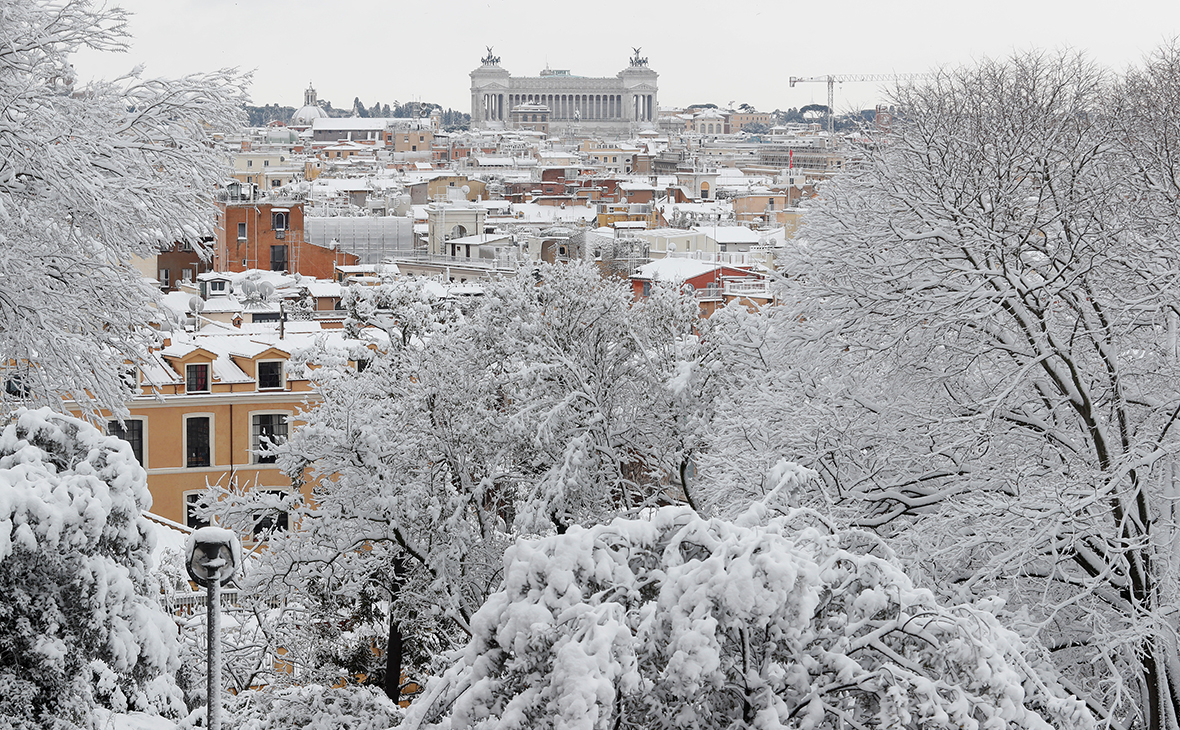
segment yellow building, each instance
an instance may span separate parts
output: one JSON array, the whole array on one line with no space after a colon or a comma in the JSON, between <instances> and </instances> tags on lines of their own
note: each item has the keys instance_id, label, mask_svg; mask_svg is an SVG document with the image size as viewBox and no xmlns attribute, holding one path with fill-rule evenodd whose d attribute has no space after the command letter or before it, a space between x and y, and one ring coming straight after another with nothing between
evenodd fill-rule
<instances>
[{"instance_id":1,"label":"yellow building","mask_svg":"<svg viewBox=\"0 0 1180 730\"><path fill-rule=\"evenodd\" d=\"M292 159L290 153L283 151L269 151L263 152L245 151L233 155L233 178L244 184L253 184L264 190L292 184L303 178L305 171L303 164Z\"/></svg>"},{"instance_id":2,"label":"yellow building","mask_svg":"<svg viewBox=\"0 0 1180 730\"><path fill-rule=\"evenodd\" d=\"M130 415L123 423L108 419L107 431L128 441L146 470L155 514L192 527L202 526L190 508L210 484L288 493L293 486L270 457L259 453L263 443L269 438L282 441L299 421L299 415L316 397L306 373L292 367L291 354L320 342L349 353L349 366L355 369L372 343L345 339L342 329L325 330L315 321L290 321L280 329L277 323L234 327L217 323L207 324L198 332L177 332L157 351L150 353L138 371L139 395L128 404Z\"/></svg>"},{"instance_id":3,"label":"yellow building","mask_svg":"<svg viewBox=\"0 0 1180 730\"><path fill-rule=\"evenodd\" d=\"M403 130L393 133L394 151L398 153L425 153L428 158L433 144L434 136L433 130L422 128L407 130Z\"/></svg>"}]
</instances>

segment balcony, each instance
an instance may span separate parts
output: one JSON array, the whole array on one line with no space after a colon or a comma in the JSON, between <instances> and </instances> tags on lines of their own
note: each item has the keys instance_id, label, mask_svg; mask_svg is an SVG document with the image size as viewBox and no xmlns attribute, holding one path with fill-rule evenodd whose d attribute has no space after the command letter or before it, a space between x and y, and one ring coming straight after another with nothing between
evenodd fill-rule
<instances>
[{"instance_id":1,"label":"balcony","mask_svg":"<svg viewBox=\"0 0 1180 730\"><path fill-rule=\"evenodd\" d=\"M723 298L721 287L710 286L705 288L695 290L692 294L697 301L721 301Z\"/></svg>"},{"instance_id":2,"label":"balcony","mask_svg":"<svg viewBox=\"0 0 1180 730\"><path fill-rule=\"evenodd\" d=\"M725 297L742 297L768 299L773 297L773 293L770 288L770 284L767 280L745 281L733 281L725 282L723 291Z\"/></svg>"}]
</instances>

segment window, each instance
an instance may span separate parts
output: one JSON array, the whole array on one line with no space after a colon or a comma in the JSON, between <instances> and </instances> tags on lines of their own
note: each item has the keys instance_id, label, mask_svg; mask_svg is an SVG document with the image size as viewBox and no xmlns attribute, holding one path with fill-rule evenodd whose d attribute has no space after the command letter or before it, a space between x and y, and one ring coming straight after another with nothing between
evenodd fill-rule
<instances>
[{"instance_id":1,"label":"window","mask_svg":"<svg viewBox=\"0 0 1180 730\"><path fill-rule=\"evenodd\" d=\"M287 510L283 508L280 501L280 507L268 507L253 513L254 525L252 532L253 536L258 537L274 531L284 531L288 529L289 522ZM264 489L259 491L268 504L272 504L287 497L288 493L283 490Z\"/></svg>"},{"instance_id":2,"label":"window","mask_svg":"<svg viewBox=\"0 0 1180 730\"><path fill-rule=\"evenodd\" d=\"M280 230L284 231L288 229L289 215L287 212L274 212L272 215L272 226L273 230L280 231Z\"/></svg>"},{"instance_id":3,"label":"window","mask_svg":"<svg viewBox=\"0 0 1180 730\"><path fill-rule=\"evenodd\" d=\"M193 269L189 268L183 268L182 271L182 281L187 282L191 282L193 277Z\"/></svg>"},{"instance_id":4,"label":"window","mask_svg":"<svg viewBox=\"0 0 1180 730\"><path fill-rule=\"evenodd\" d=\"M287 414L254 414L252 418L252 450L254 454L254 463L275 463L276 458L274 454L266 454L258 453L271 443L280 443L287 438L288 433Z\"/></svg>"},{"instance_id":5,"label":"window","mask_svg":"<svg viewBox=\"0 0 1180 730\"><path fill-rule=\"evenodd\" d=\"M247 239L247 225L244 221L237 224L237 237L239 241L243 241Z\"/></svg>"},{"instance_id":6,"label":"window","mask_svg":"<svg viewBox=\"0 0 1180 730\"><path fill-rule=\"evenodd\" d=\"M119 368L119 377L129 393L137 393L139 384L139 373L138 368L130 364L125 364Z\"/></svg>"},{"instance_id":7,"label":"window","mask_svg":"<svg viewBox=\"0 0 1180 730\"><path fill-rule=\"evenodd\" d=\"M215 294L225 294L226 290L226 281L222 280L210 280L208 283L209 291Z\"/></svg>"},{"instance_id":8,"label":"window","mask_svg":"<svg viewBox=\"0 0 1180 730\"><path fill-rule=\"evenodd\" d=\"M16 398L25 398L29 396L31 391L25 378L25 374L20 372L12 372L5 378L4 389L6 394Z\"/></svg>"},{"instance_id":9,"label":"window","mask_svg":"<svg viewBox=\"0 0 1180 730\"><path fill-rule=\"evenodd\" d=\"M642 284L642 296L647 297L651 296L651 281L644 281Z\"/></svg>"},{"instance_id":10,"label":"window","mask_svg":"<svg viewBox=\"0 0 1180 730\"><path fill-rule=\"evenodd\" d=\"M271 186L272 188L276 188L281 187L282 183L281 179L272 179L271 182Z\"/></svg>"},{"instance_id":11,"label":"window","mask_svg":"<svg viewBox=\"0 0 1180 730\"><path fill-rule=\"evenodd\" d=\"M170 286L170 274L169 269L164 268L158 270L160 285L165 288Z\"/></svg>"},{"instance_id":12,"label":"window","mask_svg":"<svg viewBox=\"0 0 1180 730\"><path fill-rule=\"evenodd\" d=\"M264 160L263 163L264 167L269 166L269 160Z\"/></svg>"},{"instance_id":13,"label":"window","mask_svg":"<svg viewBox=\"0 0 1180 730\"><path fill-rule=\"evenodd\" d=\"M257 385L258 389L280 389L284 387L283 376L283 361L261 361L257 363Z\"/></svg>"},{"instance_id":14,"label":"window","mask_svg":"<svg viewBox=\"0 0 1180 730\"><path fill-rule=\"evenodd\" d=\"M253 160L247 160L247 167L249 168L253 166Z\"/></svg>"},{"instance_id":15,"label":"window","mask_svg":"<svg viewBox=\"0 0 1180 730\"><path fill-rule=\"evenodd\" d=\"M188 416L185 421L185 449L186 457L185 464L187 468L211 467L211 452L210 448L211 438L211 418L207 416Z\"/></svg>"},{"instance_id":16,"label":"window","mask_svg":"<svg viewBox=\"0 0 1180 730\"><path fill-rule=\"evenodd\" d=\"M273 245L271 248L271 264L270 269L273 271L286 271L288 263L287 252L288 247L285 245Z\"/></svg>"},{"instance_id":17,"label":"window","mask_svg":"<svg viewBox=\"0 0 1180 730\"><path fill-rule=\"evenodd\" d=\"M196 509L202 497L202 492L189 492L184 494L185 500L185 525L191 528L196 529L209 526L209 522L198 517L196 513Z\"/></svg>"},{"instance_id":18,"label":"window","mask_svg":"<svg viewBox=\"0 0 1180 730\"><path fill-rule=\"evenodd\" d=\"M109 421L107 425L107 431L109 435L119 438L129 443L138 462L144 466L143 441L143 420L133 419L127 419L121 424L117 421Z\"/></svg>"},{"instance_id":19,"label":"window","mask_svg":"<svg viewBox=\"0 0 1180 730\"><path fill-rule=\"evenodd\" d=\"M209 370L209 364L191 364L186 366L186 393L206 393L210 391L208 374Z\"/></svg>"}]
</instances>

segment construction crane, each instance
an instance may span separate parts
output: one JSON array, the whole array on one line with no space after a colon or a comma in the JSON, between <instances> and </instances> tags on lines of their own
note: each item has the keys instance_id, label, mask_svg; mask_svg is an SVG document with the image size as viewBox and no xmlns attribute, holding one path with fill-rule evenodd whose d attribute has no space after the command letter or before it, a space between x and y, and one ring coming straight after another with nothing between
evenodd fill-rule
<instances>
[{"instance_id":1,"label":"construction crane","mask_svg":"<svg viewBox=\"0 0 1180 730\"><path fill-rule=\"evenodd\" d=\"M827 82L827 131L831 137L834 132L834 87L836 83L853 82L877 82L902 81L929 78L932 74L924 73L916 73L912 74L850 74L809 77L789 77L789 86L793 88L797 83L820 82Z\"/></svg>"}]
</instances>

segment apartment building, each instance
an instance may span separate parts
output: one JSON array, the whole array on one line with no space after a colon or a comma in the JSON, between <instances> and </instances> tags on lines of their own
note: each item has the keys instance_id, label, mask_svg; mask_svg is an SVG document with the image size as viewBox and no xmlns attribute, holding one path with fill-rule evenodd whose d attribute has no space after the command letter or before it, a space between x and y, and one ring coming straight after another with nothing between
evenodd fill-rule
<instances>
[{"instance_id":1,"label":"apartment building","mask_svg":"<svg viewBox=\"0 0 1180 730\"><path fill-rule=\"evenodd\" d=\"M213 270L225 272L238 272L254 268L290 272L323 279L331 279L335 265L358 264L358 257L339 248L311 243L304 235L304 203L297 199L273 198L260 199L251 188L241 188L224 195L219 203L213 255Z\"/></svg>"},{"instance_id":2,"label":"apartment building","mask_svg":"<svg viewBox=\"0 0 1180 730\"><path fill-rule=\"evenodd\" d=\"M191 527L204 526L192 508L209 485L260 490L283 495L291 493L292 483L278 468L274 456L264 453L266 442L284 440L299 421L299 413L316 399L308 372L292 366L291 353L318 343L346 354L349 369L362 368L376 340L349 340L341 329L325 330L315 321L294 321L281 328L274 324L235 327L218 323L207 324L196 332L177 331L164 341L164 347L149 354L137 373L138 394L128 405L131 415L121 422L107 417L107 431L128 441L147 474L148 486L153 498L152 513ZM286 517L271 515L281 528Z\"/></svg>"}]
</instances>

